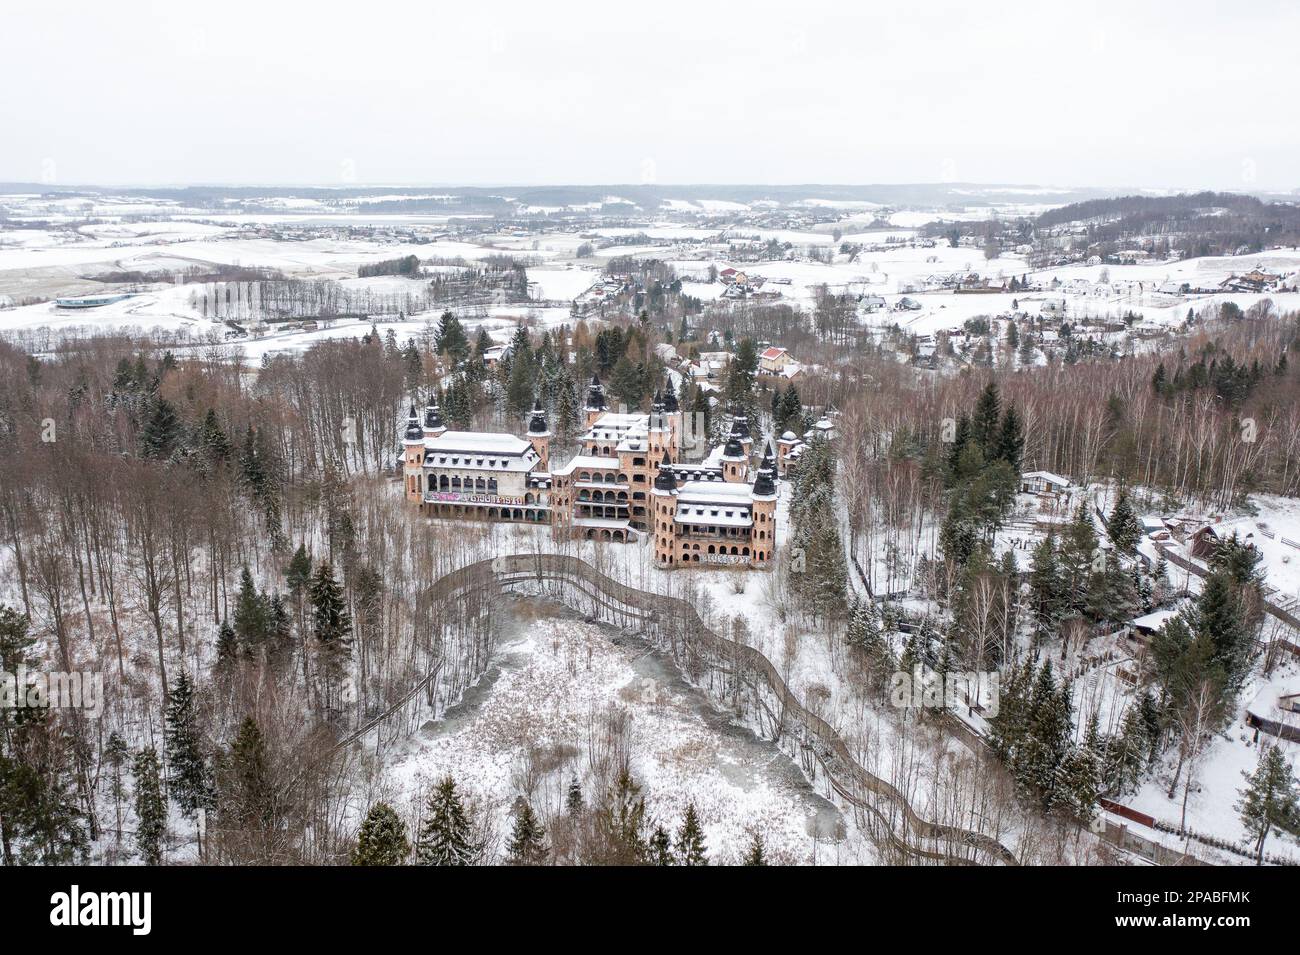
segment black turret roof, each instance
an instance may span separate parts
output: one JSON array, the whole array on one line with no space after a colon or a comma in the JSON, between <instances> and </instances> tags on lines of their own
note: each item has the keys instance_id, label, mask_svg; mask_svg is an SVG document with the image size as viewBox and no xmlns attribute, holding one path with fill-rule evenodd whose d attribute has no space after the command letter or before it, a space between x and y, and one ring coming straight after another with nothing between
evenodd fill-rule
<instances>
[{"instance_id":1,"label":"black turret roof","mask_svg":"<svg viewBox=\"0 0 1300 955\"><path fill-rule=\"evenodd\" d=\"M754 496L770 496L776 494L776 486L773 478L774 468L770 447L766 447L759 467L753 490Z\"/></svg>"},{"instance_id":2,"label":"black turret roof","mask_svg":"<svg viewBox=\"0 0 1300 955\"><path fill-rule=\"evenodd\" d=\"M731 435L742 440L750 438L747 415L739 414L733 418Z\"/></svg>"},{"instance_id":3,"label":"black turret roof","mask_svg":"<svg viewBox=\"0 0 1300 955\"><path fill-rule=\"evenodd\" d=\"M409 411L405 433L405 438L411 440L423 439L423 432L420 426L419 419L415 406L411 404Z\"/></svg>"},{"instance_id":4,"label":"black turret roof","mask_svg":"<svg viewBox=\"0 0 1300 955\"><path fill-rule=\"evenodd\" d=\"M606 403L603 388L597 375L593 374L591 383L589 387L586 403L586 407L590 409L602 409L606 407Z\"/></svg>"},{"instance_id":5,"label":"black turret roof","mask_svg":"<svg viewBox=\"0 0 1300 955\"><path fill-rule=\"evenodd\" d=\"M548 433L548 427L544 410L541 405L540 398L535 400L528 426L528 433L538 435Z\"/></svg>"},{"instance_id":6,"label":"black turret roof","mask_svg":"<svg viewBox=\"0 0 1300 955\"><path fill-rule=\"evenodd\" d=\"M665 451L654 482L654 486L655 490L672 491L676 489L676 481L671 469L671 460L667 451Z\"/></svg>"}]
</instances>

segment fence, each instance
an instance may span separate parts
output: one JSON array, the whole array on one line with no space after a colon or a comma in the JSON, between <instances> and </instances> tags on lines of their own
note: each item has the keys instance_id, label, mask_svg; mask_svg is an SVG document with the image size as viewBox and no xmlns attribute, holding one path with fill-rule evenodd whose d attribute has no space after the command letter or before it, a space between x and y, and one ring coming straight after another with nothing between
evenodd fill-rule
<instances>
[{"instance_id":1,"label":"fence","mask_svg":"<svg viewBox=\"0 0 1300 955\"><path fill-rule=\"evenodd\" d=\"M743 685L758 692L755 699L769 719L774 741L793 740L801 753L821 766L831 791L867 816L875 836L898 853L914 858L962 865L988 863L1020 864L1012 851L988 834L924 820L897 788L860 765L839 733L820 716L806 708L789 688L772 662L757 649L721 636L706 626L693 605L679 598L649 593L616 582L574 556L543 553L502 556L463 567L440 578L425 594L435 600L452 600L478 590L494 593L511 590L542 593L596 619L621 627L637 626L651 633L688 675L700 673L707 665L731 676L735 687ZM1201 860L1133 832L1128 826L1100 815L1093 832L1104 841L1161 865L1203 864ZM393 705L340 740L331 753L351 744L403 712L436 679L436 667ZM983 748L983 737L961 721L946 714L943 722L974 750Z\"/></svg>"},{"instance_id":2,"label":"fence","mask_svg":"<svg viewBox=\"0 0 1300 955\"><path fill-rule=\"evenodd\" d=\"M577 558L564 555L538 554L499 557L489 562L498 585L503 588L551 585L549 592L573 607L575 595L589 602L574 609L590 610L593 616L618 625L641 624L669 641L669 649L689 673L712 661L739 680L756 679L773 702L763 707L772 720L774 737L794 737L824 769L831 788L846 801L870 814L880 825L879 832L893 848L910 856L958 864L986 861L1019 864L1013 852L986 834L926 821L894 786L869 772L856 761L844 740L824 719L806 708L788 687L773 664L759 650L723 637L708 628L692 605L679 598L647 593L613 581ZM904 832L901 836L891 823L892 818L902 819ZM971 854L964 855L950 847L966 847Z\"/></svg>"}]
</instances>

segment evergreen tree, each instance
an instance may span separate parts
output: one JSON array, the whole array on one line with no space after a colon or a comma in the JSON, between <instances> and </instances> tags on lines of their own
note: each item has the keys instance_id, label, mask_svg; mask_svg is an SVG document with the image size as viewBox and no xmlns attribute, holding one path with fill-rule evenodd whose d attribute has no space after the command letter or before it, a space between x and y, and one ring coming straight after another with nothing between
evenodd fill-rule
<instances>
[{"instance_id":1,"label":"evergreen tree","mask_svg":"<svg viewBox=\"0 0 1300 955\"><path fill-rule=\"evenodd\" d=\"M352 864L356 866L395 866L404 865L410 853L410 847L405 824L388 804L378 801L368 812L359 830L357 845L352 856Z\"/></svg>"},{"instance_id":2,"label":"evergreen tree","mask_svg":"<svg viewBox=\"0 0 1300 955\"><path fill-rule=\"evenodd\" d=\"M210 465L215 468L228 462L232 455L233 449L230 441L220 424L214 408L209 408L205 416L199 437L199 445Z\"/></svg>"},{"instance_id":3,"label":"evergreen tree","mask_svg":"<svg viewBox=\"0 0 1300 955\"><path fill-rule=\"evenodd\" d=\"M255 719L251 715L244 718L223 761L218 806L225 828L242 833L251 858L265 862L270 850L269 838L276 826L275 788L271 775L264 737Z\"/></svg>"},{"instance_id":4,"label":"evergreen tree","mask_svg":"<svg viewBox=\"0 0 1300 955\"><path fill-rule=\"evenodd\" d=\"M990 381L981 394L971 420L971 438L988 459L996 458L997 444L999 438L1000 398L996 383Z\"/></svg>"},{"instance_id":5,"label":"evergreen tree","mask_svg":"<svg viewBox=\"0 0 1300 955\"><path fill-rule=\"evenodd\" d=\"M1059 776L1057 804L1081 823L1088 824L1097 813L1097 800L1100 794L1100 764L1094 751L1086 746L1075 746L1070 748L1062 761Z\"/></svg>"},{"instance_id":6,"label":"evergreen tree","mask_svg":"<svg viewBox=\"0 0 1300 955\"><path fill-rule=\"evenodd\" d=\"M325 667L332 677L337 678L341 673L344 661L350 653L351 639L351 620L339 585L334 576L331 564L322 561L312 579L310 594L312 606L313 632L324 661Z\"/></svg>"},{"instance_id":7,"label":"evergreen tree","mask_svg":"<svg viewBox=\"0 0 1300 955\"><path fill-rule=\"evenodd\" d=\"M451 360L453 367L460 365L469 356L469 347L468 338L458 318L448 310L441 317L435 336L435 347L438 353L446 356Z\"/></svg>"},{"instance_id":8,"label":"evergreen tree","mask_svg":"<svg viewBox=\"0 0 1300 955\"><path fill-rule=\"evenodd\" d=\"M103 758L108 767L109 791L114 803L115 817L115 845L120 846L122 831L122 802L126 793L123 777L123 770L126 765L129 754L129 750L121 735L114 731L110 735L105 745Z\"/></svg>"},{"instance_id":9,"label":"evergreen tree","mask_svg":"<svg viewBox=\"0 0 1300 955\"><path fill-rule=\"evenodd\" d=\"M1065 606L1065 595L1061 569L1059 565L1055 536L1049 534L1034 548L1028 582L1030 605L1034 620L1036 640L1044 640L1056 634Z\"/></svg>"},{"instance_id":10,"label":"evergreen tree","mask_svg":"<svg viewBox=\"0 0 1300 955\"><path fill-rule=\"evenodd\" d=\"M1108 522L1107 528L1110 539L1120 553L1131 557L1135 555L1137 546L1142 538L1142 529L1129 501L1126 489L1121 487Z\"/></svg>"},{"instance_id":11,"label":"evergreen tree","mask_svg":"<svg viewBox=\"0 0 1300 955\"><path fill-rule=\"evenodd\" d=\"M1013 770L1024 795L1034 797L1044 810L1051 810L1058 802L1058 786L1060 769L1069 751L1069 737L1071 729L1070 706L1071 691L1068 683L1058 685L1049 662L1045 662L1036 677L1029 698L1029 713L1024 742L1016 753Z\"/></svg>"},{"instance_id":12,"label":"evergreen tree","mask_svg":"<svg viewBox=\"0 0 1300 955\"><path fill-rule=\"evenodd\" d=\"M562 440L568 441L577 431L580 423L579 404L575 383L567 368L561 371L556 385L555 409L556 431Z\"/></svg>"},{"instance_id":13,"label":"evergreen tree","mask_svg":"<svg viewBox=\"0 0 1300 955\"><path fill-rule=\"evenodd\" d=\"M467 866L476 864L482 848L475 844L472 821L457 792L455 780L449 776L441 781L430 794L426 809L426 817L421 827L416 848L417 864L428 866Z\"/></svg>"},{"instance_id":14,"label":"evergreen tree","mask_svg":"<svg viewBox=\"0 0 1300 955\"><path fill-rule=\"evenodd\" d=\"M186 818L194 819L200 808L212 808L212 786L209 768L204 753L194 705L193 685L183 669L170 689L165 710L165 749L169 772L168 794Z\"/></svg>"},{"instance_id":15,"label":"evergreen tree","mask_svg":"<svg viewBox=\"0 0 1300 955\"><path fill-rule=\"evenodd\" d=\"M545 839L546 831L527 801L523 801L517 811L511 835L507 842L507 859L512 865L541 865L545 863L549 852Z\"/></svg>"},{"instance_id":16,"label":"evergreen tree","mask_svg":"<svg viewBox=\"0 0 1300 955\"><path fill-rule=\"evenodd\" d=\"M237 660L239 653L238 640L234 630L224 618L219 627L216 648L217 653L216 662L216 670L220 672L228 672Z\"/></svg>"},{"instance_id":17,"label":"evergreen tree","mask_svg":"<svg viewBox=\"0 0 1300 955\"><path fill-rule=\"evenodd\" d=\"M600 826L607 850L607 859L601 860L611 864L632 865L644 863L647 854L648 846L645 834L646 820L645 800L638 785L628 769L624 768L617 775L600 813Z\"/></svg>"},{"instance_id":18,"label":"evergreen tree","mask_svg":"<svg viewBox=\"0 0 1300 955\"><path fill-rule=\"evenodd\" d=\"M1003 416L995 446L994 457L1006 462L1015 474L1019 474L1023 455L1024 441L1023 426L1014 406L1008 406Z\"/></svg>"},{"instance_id":19,"label":"evergreen tree","mask_svg":"<svg viewBox=\"0 0 1300 955\"><path fill-rule=\"evenodd\" d=\"M643 382L636 365L625 355L618 360L613 369L610 381L610 389L614 396L622 402L630 409L635 409L639 407L644 393Z\"/></svg>"},{"instance_id":20,"label":"evergreen tree","mask_svg":"<svg viewBox=\"0 0 1300 955\"><path fill-rule=\"evenodd\" d=\"M1066 612L1082 616L1086 611L1089 598L1089 583L1092 578L1098 550L1098 540L1087 502L1081 502L1061 541L1058 553L1062 577Z\"/></svg>"},{"instance_id":21,"label":"evergreen tree","mask_svg":"<svg viewBox=\"0 0 1300 955\"><path fill-rule=\"evenodd\" d=\"M151 747L139 752L134 759L133 773L135 780L135 804L137 820L136 835L137 849L145 865L160 865L162 858L163 844L166 834L166 808L161 786L159 765L156 751Z\"/></svg>"},{"instance_id":22,"label":"evergreen tree","mask_svg":"<svg viewBox=\"0 0 1300 955\"><path fill-rule=\"evenodd\" d=\"M576 822L581 816L584 810L584 806L581 786L575 774L571 779L567 792L565 802L565 808L566 814L571 820Z\"/></svg>"},{"instance_id":23,"label":"evergreen tree","mask_svg":"<svg viewBox=\"0 0 1300 955\"><path fill-rule=\"evenodd\" d=\"M234 631L241 650L247 654L254 655L266 644L269 631L269 620L265 598L257 590L249 568L244 566L241 573L234 615Z\"/></svg>"},{"instance_id":24,"label":"evergreen tree","mask_svg":"<svg viewBox=\"0 0 1300 955\"><path fill-rule=\"evenodd\" d=\"M285 572L286 582L291 596L296 600L305 594L310 584L311 570L312 564L304 543L302 542L287 566Z\"/></svg>"},{"instance_id":25,"label":"evergreen tree","mask_svg":"<svg viewBox=\"0 0 1300 955\"><path fill-rule=\"evenodd\" d=\"M682 825L677 832L675 847L677 860L681 866L704 866L708 864L705 840L693 802L687 806Z\"/></svg>"},{"instance_id":26,"label":"evergreen tree","mask_svg":"<svg viewBox=\"0 0 1300 955\"><path fill-rule=\"evenodd\" d=\"M1262 864L1266 839L1274 827L1296 828L1297 803L1300 798L1292 772L1292 767L1284 758L1280 746L1274 745L1264 750L1254 773L1243 775L1247 781L1237 808L1246 831L1255 839L1255 852L1257 864Z\"/></svg>"},{"instance_id":27,"label":"evergreen tree","mask_svg":"<svg viewBox=\"0 0 1300 955\"><path fill-rule=\"evenodd\" d=\"M184 428L171 403L160 398L154 404L149 417L141 433L141 455L146 458L158 460L168 460L183 446Z\"/></svg>"},{"instance_id":28,"label":"evergreen tree","mask_svg":"<svg viewBox=\"0 0 1300 955\"><path fill-rule=\"evenodd\" d=\"M764 841L760 833L754 832L751 837L751 841L742 861L743 866L767 866Z\"/></svg>"},{"instance_id":29,"label":"evergreen tree","mask_svg":"<svg viewBox=\"0 0 1300 955\"><path fill-rule=\"evenodd\" d=\"M663 867L676 865L676 860L673 853L671 838L666 830L660 825L656 825L654 832L651 837L648 844L647 860L650 865Z\"/></svg>"}]
</instances>

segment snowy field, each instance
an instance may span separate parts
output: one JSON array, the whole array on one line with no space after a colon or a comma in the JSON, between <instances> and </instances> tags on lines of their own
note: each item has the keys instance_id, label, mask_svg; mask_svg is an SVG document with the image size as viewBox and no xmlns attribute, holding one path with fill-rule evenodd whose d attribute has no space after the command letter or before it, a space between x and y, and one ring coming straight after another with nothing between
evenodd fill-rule
<instances>
[{"instance_id":1,"label":"snowy field","mask_svg":"<svg viewBox=\"0 0 1300 955\"><path fill-rule=\"evenodd\" d=\"M710 269L732 267L767 280L763 291L786 303L810 309L822 288L839 294L884 296L887 308L861 317L862 322L926 334L959 327L971 317L1008 313L1013 306L1035 315L1047 297L1062 300L1069 318L1118 318L1131 312L1162 326L1182 322L1188 310L1231 300L1244 308L1270 296L1280 310L1300 309L1300 293L1172 296L1155 291L1166 282L1210 289L1224 279L1257 267L1288 274L1300 269L1300 250L1273 250L1257 256L1215 257L1130 265L1078 265L1032 272L1023 256L1008 253L987 262L980 249L918 242L917 229L926 224L1036 214L1048 208L1027 188L1022 201L991 206L972 191L965 207L881 209L870 203L809 198L792 204L821 218L792 228L757 226L744 220L776 203L667 199L658 209L640 210L644 225L597 225L584 230L561 221L453 235L446 215L370 215L356 212L352 198L322 200L273 197L253 202L266 212L197 210L173 203L116 197L0 196L0 210L39 227L0 226L0 303L106 290L93 276L113 271L152 271L225 266L271 268L293 278L337 280L361 288L355 274L360 266L412 254L426 261L511 255L528 259L531 294L540 303L567 303L591 285L611 257L628 256L669 261L684 280L684 292L708 302L718 298L726 286L704 281ZM47 327L62 335L85 328L188 331L201 334L189 301L194 288L159 289L119 306L66 315L47 303L0 310L0 332ZM967 294L927 290L931 277L971 271L999 282L1021 276L1061 287L1045 293ZM792 260L746 262L731 249L772 241L791 245ZM921 305L916 311L892 310L904 295ZM583 244L596 246L592 259L576 258ZM390 278L373 287L383 291L402 291ZM392 194L385 199L430 198L426 193ZM638 245L603 244L630 237L646 239Z\"/></svg>"},{"instance_id":2,"label":"snowy field","mask_svg":"<svg viewBox=\"0 0 1300 955\"><path fill-rule=\"evenodd\" d=\"M634 638L566 616L523 617L515 630L497 649L492 667L477 687L441 721L430 724L391 756L388 772L413 823L427 790L447 773L498 817L498 831L509 832L509 809L523 792L544 819L560 813L570 778L576 775L590 804L595 786L589 756L612 712L627 716L627 741L633 775L641 786L652 820L671 832L679 825L688 802L694 802L704 827L711 863L736 863L754 831L761 834L773 859L794 864L871 862L872 849L832 805L815 793L795 765L773 745L728 722L699 691L685 684L671 663ZM532 779L524 767L530 746L550 754L550 771Z\"/></svg>"}]
</instances>

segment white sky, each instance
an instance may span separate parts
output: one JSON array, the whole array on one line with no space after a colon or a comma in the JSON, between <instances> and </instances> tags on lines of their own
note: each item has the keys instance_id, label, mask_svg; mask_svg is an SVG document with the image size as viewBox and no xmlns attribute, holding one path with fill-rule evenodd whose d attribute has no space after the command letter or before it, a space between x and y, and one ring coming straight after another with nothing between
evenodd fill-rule
<instances>
[{"instance_id":1,"label":"white sky","mask_svg":"<svg viewBox=\"0 0 1300 955\"><path fill-rule=\"evenodd\" d=\"M511 0L317 2L35 2L4 0L0 79L0 180L76 183L392 183L517 184L557 183L852 183L961 181L1069 185L1293 189L1300 186L1300 4L1283 0L1072 2L783 2L642 0L636 3Z\"/></svg>"}]
</instances>

